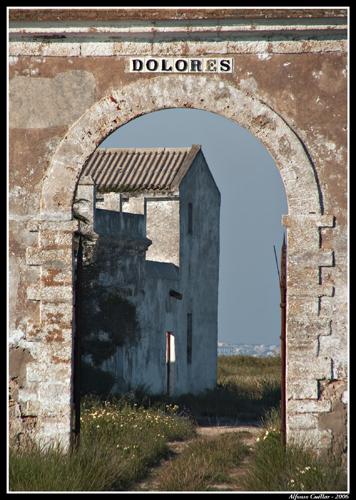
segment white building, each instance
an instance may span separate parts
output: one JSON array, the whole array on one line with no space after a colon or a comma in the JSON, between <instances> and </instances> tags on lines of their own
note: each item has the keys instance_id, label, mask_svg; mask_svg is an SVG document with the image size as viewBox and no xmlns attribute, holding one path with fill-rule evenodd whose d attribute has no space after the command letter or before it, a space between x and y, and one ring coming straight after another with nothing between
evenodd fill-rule
<instances>
[{"instance_id":1,"label":"white building","mask_svg":"<svg viewBox=\"0 0 356 500\"><path fill-rule=\"evenodd\" d=\"M216 385L220 194L199 145L188 148L120 149L98 149L88 161L78 186L75 204L77 215L81 220L83 263L77 271L77 334L80 339L82 359L81 384L82 390L95 390L99 392L118 392L141 388L150 393L196 393ZM103 376L103 371L110 373L113 378Z\"/></svg>"}]
</instances>

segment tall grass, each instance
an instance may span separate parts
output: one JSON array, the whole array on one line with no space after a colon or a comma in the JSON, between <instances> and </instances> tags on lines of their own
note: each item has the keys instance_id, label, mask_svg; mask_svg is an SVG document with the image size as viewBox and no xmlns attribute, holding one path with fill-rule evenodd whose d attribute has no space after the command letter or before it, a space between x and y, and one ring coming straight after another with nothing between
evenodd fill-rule
<instances>
[{"instance_id":1,"label":"tall grass","mask_svg":"<svg viewBox=\"0 0 356 500\"><path fill-rule=\"evenodd\" d=\"M289 445L285 448L281 442L279 410L280 388L280 358L257 358L245 356L219 357L217 388L199 395L186 395L173 399L149 396L144 390L129 393L111 402L87 398L83 400L82 409L80 446L71 453L63 453L54 447L43 451L36 445L23 450L10 449L10 491L127 491L146 476L149 469L165 457L169 458L168 442L187 439L195 437L195 428L192 420L184 415L213 418L261 419L264 432L258 439L254 452L250 455L250 464L241 486L246 491L346 491L346 475L339 459L326 454L318 456L311 450L299 445ZM207 491L222 483L229 483L230 471L239 465L248 452L239 435L231 433L212 439L200 438L194 441L175 459L170 461L159 476L158 487L159 491Z\"/></svg>"},{"instance_id":2,"label":"tall grass","mask_svg":"<svg viewBox=\"0 0 356 500\"><path fill-rule=\"evenodd\" d=\"M198 395L187 394L179 397L174 400L181 407L186 407L197 419L208 418L212 423L220 421L224 418L240 420L260 420L270 409L279 407L281 395L281 364L280 357L257 358L250 356L220 356L218 360L218 377L216 389L208 390Z\"/></svg>"},{"instance_id":3,"label":"tall grass","mask_svg":"<svg viewBox=\"0 0 356 500\"><path fill-rule=\"evenodd\" d=\"M81 422L81 435L79 448L71 453L63 454L57 447L42 451L37 445L22 451L10 449L10 491L95 491L124 490L144 476L148 469L168 453L167 441L185 439L195 434L194 426L189 420L176 416L174 407L168 407L166 412L134 406L96 403L91 402L83 407Z\"/></svg>"},{"instance_id":4,"label":"tall grass","mask_svg":"<svg viewBox=\"0 0 356 500\"><path fill-rule=\"evenodd\" d=\"M313 449L299 444L288 444L285 448L281 439L279 413L273 410L264 417L264 434L257 438L256 446L247 475L243 481L243 485L246 491L318 491L322 492L335 491L347 491L347 479L346 472L341 462L341 457L334 456L327 452L317 455Z\"/></svg>"},{"instance_id":5,"label":"tall grass","mask_svg":"<svg viewBox=\"0 0 356 500\"><path fill-rule=\"evenodd\" d=\"M270 409L279 407L281 394L280 386L281 372L281 362L280 357L259 358L251 356L219 356L218 361L218 369L217 384L214 389L204 391L199 394L184 394L179 396L155 395L149 394L144 386L121 395L120 401L124 401L131 405L135 403L146 408L163 408L167 405L179 405L179 415L194 417L198 422L202 419L208 419L213 423L218 423L224 419L249 420L260 420Z\"/></svg>"}]
</instances>

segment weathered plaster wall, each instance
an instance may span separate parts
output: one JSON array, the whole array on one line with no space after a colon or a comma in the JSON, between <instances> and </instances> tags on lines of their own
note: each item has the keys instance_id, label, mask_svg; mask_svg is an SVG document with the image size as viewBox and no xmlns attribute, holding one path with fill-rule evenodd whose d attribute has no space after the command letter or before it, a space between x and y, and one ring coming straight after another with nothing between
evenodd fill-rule
<instances>
[{"instance_id":1,"label":"weathered plaster wall","mask_svg":"<svg viewBox=\"0 0 356 500\"><path fill-rule=\"evenodd\" d=\"M196 393L215 386L216 382L219 243L219 217L220 195L203 156L200 152L183 180L175 199L136 197L135 209L140 200L146 203L145 215L95 208L95 188L90 179L82 178L79 184L74 205L80 221L80 230L83 234L83 267L76 284L76 328L80 339L82 358L81 373L82 393L93 392L105 394L141 388L151 393L164 393L166 389L166 332L173 332L175 340L175 360L171 368L171 394ZM187 362L187 312L193 315L193 356L191 364ZM187 233L188 204L194 200L193 234ZM147 250L151 245L152 238L157 248L152 259ZM171 290L183 294L180 300L170 294ZM180 268L172 264L174 256L181 264Z\"/></svg>"},{"instance_id":2,"label":"weathered plaster wall","mask_svg":"<svg viewBox=\"0 0 356 500\"><path fill-rule=\"evenodd\" d=\"M170 376L172 381L170 393L199 392L216 384L217 302L218 235L220 225L214 218L219 208L219 198L214 197L216 188L209 175L206 183L201 173L202 165L191 167L192 172L189 176L189 200L196 194L196 203L201 205L194 218L195 224L200 227L182 248L187 248L184 254L182 271L171 263L144 259L150 240L145 239L146 229L143 215L92 208L95 202L94 185L79 185L75 204L79 215L86 218L86 222L80 222L80 230L86 236L83 240L83 266L76 283L76 329L80 339L82 358L80 379L82 393L95 392L103 395L137 389L143 389L150 393L164 393L166 389L166 332L173 332L176 340L175 357ZM153 213L147 212L148 219L156 229L154 235L159 244L163 236L176 246L179 260L180 237L187 239L185 222L179 227L179 200L169 201L175 205L171 227L154 223L162 221L159 203L163 205L164 214L167 218L166 199L156 200ZM196 322L193 333L195 351L192 364L187 366L186 311L192 312ZM187 189L183 187L183 215L187 210ZM184 293L180 301L170 294L172 290ZM213 232L217 235L214 242L209 235ZM197 194L200 189L204 189L204 196ZM210 226L209 233L200 229ZM208 283L205 273L209 274ZM205 323L200 320L205 316Z\"/></svg>"},{"instance_id":3,"label":"weathered plaster wall","mask_svg":"<svg viewBox=\"0 0 356 500\"><path fill-rule=\"evenodd\" d=\"M134 213L139 214L144 214L144 198L140 195L134 195L128 194L122 196L121 206L121 210L124 212Z\"/></svg>"},{"instance_id":4,"label":"weathered plaster wall","mask_svg":"<svg viewBox=\"0 0 356 500\"><path fill-rule=\"evenodd\" d=\"M220 193L209 170L202 152L200 151L182 182L180 188L180 287L184 294L182 317L183 333L180 337L183 341L182 350L187 351L187 314L192 313L192 363L187 365L186 383L192 393L198 392L200 387L212 388L216 386L217 368L218 303L218 297L220 234ZM188 206L192 203L192 234L188 233Z\"/></svg>"},{"instance_id":5,"label":"weathered plaster wall","mask_svg":"<svg viewBox=\"0 0 356 500\"><path fill-rule=\"evenodd\" d=\"M138 306L144 294L145 278L145 252L150 243L146 237L144 216L95 208L95 186L84 178L79 185L75 204L80 221L81 244L83 255L81 260L78 247L76 265L76 306L75 310L76 332L80 339L81 365L81 393L96 392L105 395L112 391L116 392L125 389L133 367L129 349L136 349L146 332L141 326L139 319ZM110 362L114 356L122 358L120 364ZM103 366L112 376L102 373Z\"/></svg>"},{"instance_id":6,"label":"weathered plaster wall","mask_svg":"<svg viewBox=\"0 0 356 500\"><path fill-rule=\"evenodd\" d=\"M219 113L250 129L266 146L275 160L285 184L289 208L288 231L287 394L288 440L301 435L312 440L316 447L333 447L344 441L346 434L343 413L346 408L347 350L347 46L345 30L334 20L322 21L317 28L296 15L292 32L279 25L273 29L271 17L263 22L263 14L254 13L261 21L253 35L229 24L230 33L211 31L205 25L195 37L189 33L199 28L194 26L173 37L169 20L159 43L143 33L134 40L120 35L117 39L83 38L39 40L17 34L9 46L10 108L9 231L11 314L9 322L11 345L27 351L26 378L12 371L11 384L20 386L13 393L14 422L37 427L37 434L44 437L68 435L70 420L70 399L72 296L71 285L72 235L77 223L70 220L72 195L83 164L96 146L116 127L140 114L170 106L195 107ZM225 56L234 57L234 73L225 75L175 75L135 74L125 72L127 55ZM73 94L61 90L55 98L56 113L49 109L59 82L76 85ZM33 99L37 106L23 101L23 95ZM41 209L45 222L35 222ZM283 11L278 17L290 18L290 11ZM50 393L58 404L50 408ZM41 100L33 93L33 89L41 90ZM345 16L345 11L334 9L338 15Z\"/></svg>"},{"instance_id":7,"label":"weathered plaster wall","mask_svg":"<svg viewBox=\"0 0 356 500\"><path fill-rule=\"evenodd\" d=\"M165 199L159 200L147 199L145 203L145 207L147 230L147 237L152 240L152 244L148 250L147 255L148 260L171 263L179 267L179 245L180 203L178 199L174 200Z\"/></svg>"}]
</instances>

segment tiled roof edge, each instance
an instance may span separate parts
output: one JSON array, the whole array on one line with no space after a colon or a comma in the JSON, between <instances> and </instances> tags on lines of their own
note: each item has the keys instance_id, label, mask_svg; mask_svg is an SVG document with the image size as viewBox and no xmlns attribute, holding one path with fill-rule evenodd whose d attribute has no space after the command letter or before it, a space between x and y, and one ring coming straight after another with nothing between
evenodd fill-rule
<instances>
[{"instance_id":1,"label":"tiled roof edge","mask_svg":"<svg viewBox=\"0 0 356 500\"><path fill-rule=\"evenodd\" d=\"M183 164L180 168L173 180L171 184L171 189L177 189L190 167L193 162L199 151L201 151L201 145L193 144L195 145L192 145L188 154Z\"/></svg>"}]
</instances>

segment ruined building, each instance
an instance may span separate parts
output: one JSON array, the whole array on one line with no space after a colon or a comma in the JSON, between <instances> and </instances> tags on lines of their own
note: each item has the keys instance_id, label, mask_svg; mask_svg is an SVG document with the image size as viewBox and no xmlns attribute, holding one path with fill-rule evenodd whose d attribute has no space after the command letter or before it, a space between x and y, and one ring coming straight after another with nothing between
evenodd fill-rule
<instances>
[{"instance_id":1,"label":"ruined building","mask_svg":"<svg viewBox=\"0 0 356 500\"><path fill-rule=\"evenodd\" d=\"M74 206L80 225L77 252L76 320L82 360L81 392L115 393L140 388L152 393L170 393L199 392L216 384L220 194L199 145L190 148L128 149L98 149L88 162L79 183Z\"/></svg>"}]
</instances>

